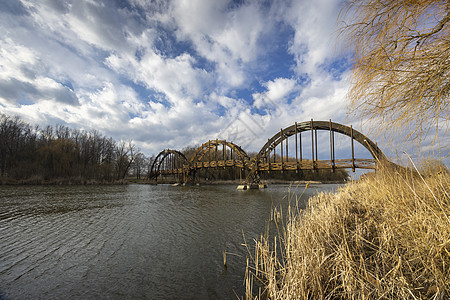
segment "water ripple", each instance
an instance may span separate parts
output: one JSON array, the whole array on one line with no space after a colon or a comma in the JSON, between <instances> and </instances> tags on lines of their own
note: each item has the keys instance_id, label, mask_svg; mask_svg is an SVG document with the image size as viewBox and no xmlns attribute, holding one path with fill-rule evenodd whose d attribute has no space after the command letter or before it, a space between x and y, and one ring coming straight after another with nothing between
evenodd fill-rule
<instances>
[{"instance_id":1,"label":"water ripple","mask_svg":"<svg viewBox=\"0 0 450 300\"><path fill-rule=\"evenodd\" d=\"M243 279L245 264L246 250L242 245L242 230L248 240L256 238L264 231L273 203L283 203L282 197L288 187L273 187L269 190L243 193L230 186L186 187L131 185L130 186L0 187L0 296L9 299L84 299L88 298L131 299L202 298L228 299L243 294ZM225 248L231 254L227 257L228 269L224 272L222 264L222 252Z\"/></svg>"}]
</instances>

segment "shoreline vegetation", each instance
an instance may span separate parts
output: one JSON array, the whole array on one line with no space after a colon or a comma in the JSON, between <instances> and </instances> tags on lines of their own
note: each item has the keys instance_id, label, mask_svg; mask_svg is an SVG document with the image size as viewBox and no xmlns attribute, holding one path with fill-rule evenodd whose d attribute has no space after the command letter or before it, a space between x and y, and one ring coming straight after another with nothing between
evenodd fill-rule
<instances>
[{"instance_id":1,"label":"shoreline vegetation","mask_svg":"<svg viewBox=\"0 0 450 300\"><path fill-rule=\"evenodd\" d=\"M422 171L384 167L375 173L340 187L336 193L322 193L309 199L306 210L296 209L294 196L290 195L291 206L285 214L285 222L275 223L278 234L271 239L267 233L247 246L249 253L245 282L247 299L438 299L447 299L450 295L450 173L445 166L437 164Z\"/></svg>"},{"instance_id":2,"label":"shoreline vegetation","mask_svg":"<svg viewBox=\"0 0 450 300\"><path fill-rule=\"evenodd\" d=\"M143 170L143 155L131 141L116 141L110 137L106 137L96 130L87 131L79 129L74 129L61 125L42 127L32 126L16 117L12 118L0 113L0 184L91 184L120 183L126 178L132 169L138 174Z\"/></svg>"},{"instance_id":3,"label":"shoreline vegetation","mask_svg":"<svg viewBox=\"0 0 450 300\"><path fill-rule=\"evenodd\" d=\"M111 181L107 180L101 180L78 178L61 178L45 179L39 175L24 179L0 178L0 185L75 185L115 185L138 184L156 185L157 184L175 184L179 182L175 180L168 180L150 181L147 179L140 179L133 177ZM264 182L270 185L285 184L297 185L316 184L344 184L350 182L346 180L325 180L321 181L317 180L293 180L295 181L273 179L264 181ZM204 180L197 183L201 185L221 185L234 184L238 185L242 183L240 180L224 180L206 181Z\"/></svg>"},{"instance_id":4,"label":"shoreline vegetation","mask_svg":"<svg viewBox=\"0 0 450 300\"><path fill-rule=\"evenodd\" d=\"M109 180L86 179L84 178L59 178L45 179L39 176L33 176L25 179L15 179L6 177L4 178L0 178L0 185L8 185L12 186L27 185L46 185L50 186L55 185L122 185L130 183L127 179Z\"/></svg>"}]
</instances>

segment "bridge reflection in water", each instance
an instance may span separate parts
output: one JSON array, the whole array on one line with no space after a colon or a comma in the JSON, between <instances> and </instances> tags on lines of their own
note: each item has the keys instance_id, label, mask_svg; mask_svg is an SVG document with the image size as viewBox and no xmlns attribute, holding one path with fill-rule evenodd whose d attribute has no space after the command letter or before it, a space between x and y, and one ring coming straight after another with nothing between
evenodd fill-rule
<instances>
[{"instance_id":1,"label":"bridge reflection in water","mask_svg":"<svg viewBox=\"0 0 450 300\"><path fill-rule=\"evenodd\" d=\"M177 150L167 149L160 152L155 159L148 175L148 179L155 180L160 176L175 176L178 181L185 183L195 181L196 171L204 169L231 168L238 168L246 175L245 184L256 184L260 182L260 175L265 172L280 171L294 171L328 169L333 171L337 169L376 169L378 163L387 159L376 144L360 132L348 126L328 121L311 121L296 123L286 128L282 129L269 139L254 158L250 158L246 152L239 146L229 141L223 140L211 140L201 145L188 161L184 154ZM351 147L347 158L336 159L335 144L335 133L349 137ZM318 130L329 132L329 142L323 147L328 147L330 155L328 160L318 159L319 148L318 141ZM367 159L355 158L355 141L368 150L373 158ZM295 157L289 155L289 139L293 135L295 146ZM310 157L304 156L303 145L310 142ZM301 135L306 132L310 132L311 141L304 141Z\"/></svg>"}]
</instances>

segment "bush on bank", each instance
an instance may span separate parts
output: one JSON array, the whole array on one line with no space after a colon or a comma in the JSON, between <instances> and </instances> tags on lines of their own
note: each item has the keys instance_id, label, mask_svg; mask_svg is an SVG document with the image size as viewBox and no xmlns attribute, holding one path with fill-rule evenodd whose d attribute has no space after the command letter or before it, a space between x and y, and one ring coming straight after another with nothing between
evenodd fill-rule
<instances>
[{"instance_id":1,"label":"bush on bank","mask_svg":"<svg viewBox=\"0 0 450 300\"><path fill-rule=\"evenodd\" d=\"M306 210L301 212L292 209L287 216L286 225L280 228L278 237L269 241L266 235L257 241L247 269L246 283L246 299L268 298L273 299L436 299L447 299L450 295L450 198L449 193L450 175L446 168L441 167L423 176L413 171L391 169L386 167L374 174L340 188L336 194L321 194L310 199Z\"/></svg>"}]
</instances>

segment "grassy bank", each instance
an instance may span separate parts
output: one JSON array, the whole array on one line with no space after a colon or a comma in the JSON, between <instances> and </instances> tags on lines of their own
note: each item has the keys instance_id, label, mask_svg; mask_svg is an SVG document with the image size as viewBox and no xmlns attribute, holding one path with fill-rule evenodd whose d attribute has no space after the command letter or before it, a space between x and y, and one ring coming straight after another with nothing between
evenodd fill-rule
<instances>
[{"instance_id":1,"label":"grassy bank","mask_svg":"<svg viewBox=\"0 0 450 300\"><path fill-rule=\"evenodd\" d=\"M253 245L249 245L251 255L246 278L246 298L295 299L448 299L450 295L450 200L449 192L450 176L447 170L436 170L420 175L410 171L385 168L370 176L340 188L336 194L322 194L310 199L306 211L289 210L286 225L280 224L278 236L270 240L265 235Z\"/></svg>"},{"instance_id":2,"label":"grassy bank","mask_svg":"<svg viewBox=\"0 0 450 300\"><path fill-rule=\"evenodd\" d=\"M124 179L112 180L106 181L108 180L87 179L80 177L75 177L65 178L61 177L59 178L45 179L41 176L34 176L24 179L16 179L5 177L0 177L0 185L120 185L129 183Z\"/></svg>"}]
</instances>

